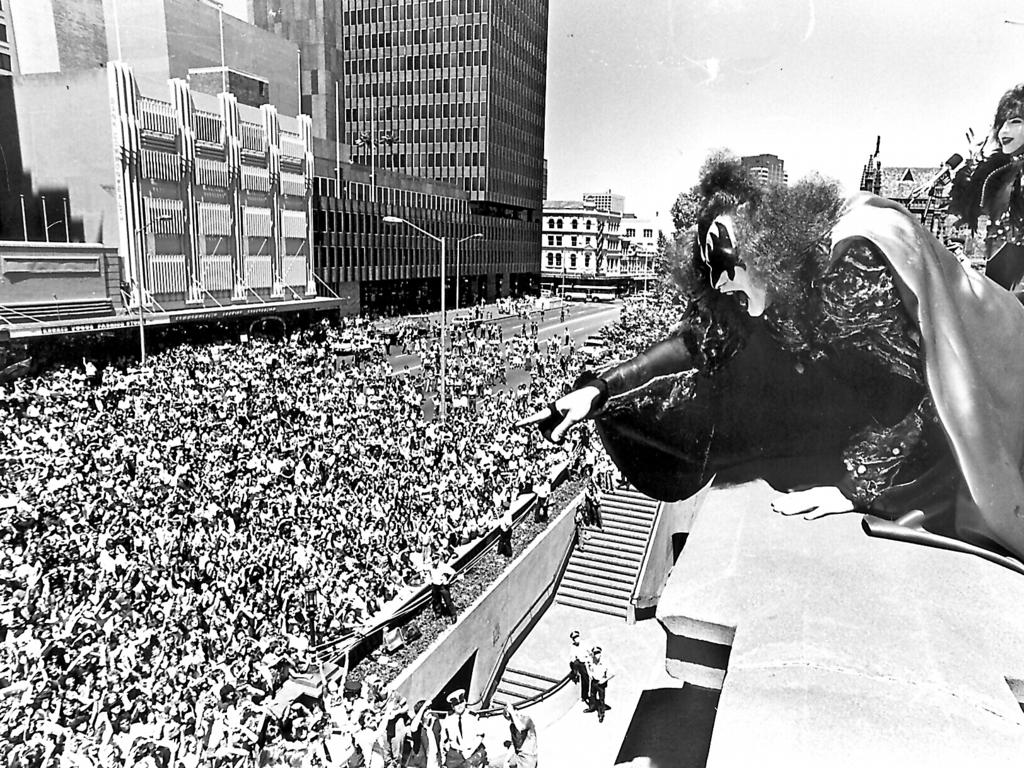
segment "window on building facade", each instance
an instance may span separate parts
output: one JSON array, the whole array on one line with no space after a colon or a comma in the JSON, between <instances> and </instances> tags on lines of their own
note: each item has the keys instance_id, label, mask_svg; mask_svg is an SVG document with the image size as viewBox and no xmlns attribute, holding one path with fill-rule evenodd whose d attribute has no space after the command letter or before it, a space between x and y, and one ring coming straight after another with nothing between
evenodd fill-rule
<instances>
[{"instance_id":1,"label":"window on building facade","mask_svg":"<svg viewBox=\"0 0 1024 768\"><path fill-rule=\"evenodd\" d=\"M554 236L550 235L548 237L548 244L549 246L554 245Z\"/></svg>"},{"instance_id":2,"label":"window on building facade","mask_svg":"<svg viewBox=\"0 0 1024 768\"><path fill-rule=\"evenodd\" d=\"M560 236L556 236L556 245L561 246L562 244L562 236L558 235Z\"/></svg>"},{"instance_id":3,"label":"window on building facade","mask_svg":"<svg viewBox=\"0 0 1024 768\"><path fill-rule=\"evenodd\" d=\"M586 268L590 268L590 258L591 258L589 254L586 254L584 258L584 264Z\"/></svg>"},{"instance_id":4,"label":"window on building facade","mask_svg":"<svg viewBox=\"0 0 1024 768\"><path fill-rule=\"evenodd\" d=\"M643 232L643 236L646 238L652 238L653 236L653 229L644 229Z\"/></svg>"},{"instance_id":5,"label":"window on building facade","mask_svg":"<svg viewBox=\"0 0 1024 768\"><path fill-rule=\"evenodd\" d=\"M573 247L577 246L577 236L571 236L571 244Z\"/></svg>"},{"instance_id":6,"label":"window on building facade","mask_svg":"<svg viewBox=\"0 0 1024 768\"><path fill-rule=\"evenodd\" d=\"M571 228L575 230L578 229L578 220L576 219L572 219L571 222Z\"/></svg>"},{"instance_id":7,"label":"window on building facade","mask_svg":"<svg viewBox=\"0 0 1024 768\"><path fill-rule=\"evenodd\" d=\"M576 254L572 254L571 256L570 254L570 268L575 269L577 265L577 258Z\"/></svg>"},{"instance_id":8,"label":"window on building facade","mask_svg":"<svg viewBox=\"0 0 1024 768\"><path fill-rule=\"evenodd\" d=\"M627 228L625 231L625 237L635 237L635 232L636 230L632 228Z\"/></svg>"},{"instance_id":9,"label":"window on building facade","mask_svg":"<svg viewBox=\"0 0 1024 768\"><path fill-rule=\"evenodd\" d=\"M548 254L547 257L547 264L549 268L553 266L554 262L554 258L552 254Z\"/></svg>"},{"instance_id":10,"label":"window on building facade","mask_svg":"<svg viewBox=\"0 0 1024 768\"><path fill-rule=\"evenodd\" d=\"M555 227L555 220L553 219L549 219L548 222L548 228L550 229L554 229Z\"/></svg>"},{"instance_id":11,"label":"window on building facade","mask_svg":"<svg viewBox=\"0 0 1024 768\"><path fill-rule=\"evenodd\" d=\"M563 221L562 219L558 219L557 222L557 227L558 229L562 229L563 227Z\"/></svg>"},{"instance_id":12,"label":"window on building facade","mask_svg":"<svg viewBox=\"0 0 1024 768\"><path fill-rule=\"evenodd\" d=\"M588 231L591 230L593 222L591 222L593 221L588 219L585 223L585 227Z\"/></svg>"},{"instance_id":13,"label":"window on building facade","mask_svg":"<svg viewBox=\"0 0 1024 768\"><path fill-rule=\"evenodd\" d=\"M562 264L562 258L561 254L556 254L555 256L556 262L556 266L561 266Z\"/></svg>"},{"instance_id":14,"label":"window on building facade","mask_svg":"<svg viewBox=\"0 0 1024 768\"><path fill-rule=\"evenodd\" d=\"M590 245L591 245L592 238L589 236L588 235L585 239L585 244L589 246Z\"/></svg>"}]
</instances>

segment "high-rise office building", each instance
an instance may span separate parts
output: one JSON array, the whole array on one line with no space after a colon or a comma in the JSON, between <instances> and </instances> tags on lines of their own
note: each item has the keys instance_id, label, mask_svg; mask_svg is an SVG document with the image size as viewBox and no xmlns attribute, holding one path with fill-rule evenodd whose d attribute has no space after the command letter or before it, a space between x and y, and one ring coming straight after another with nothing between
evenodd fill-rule
<instances>
[{"instance_id":1,"label":"high-rise office building","mask_svg":"<svg viewBox=\"0 0 1024 768\"><path fill-rule=\"evenodd\" d=\"M480 280L487 297L522 291L539 282L540 260L548 0L343 0L333 3L298 3L287 0L247 0L247 20L287 38L299 47L303 111L313 118L313 135L338 140L338 155L369 171L368 215L386 216L396 193L378 182L387 174L409 174L432 184L446 184L468 197L468 207L460 222L470 232L495 233L479 243L482 253L468 275L460 272L460 279ZM406 269L399 257L372 248L351 264L325 246L318 257L318 271L334 286L333 274L367 275L358 281L396 281L388 290L405 290L400 280L432 278L430 264L422 278L404 278ZM344 184L337 189L339 199L349 193Z\"/></svg>"},{"instance_id":2,"label":"high-rise office building","mask_svg":"<svg viewBox=\"0 0 1024 768\"><path fill-rule=\"evenodd\" d=\"M548 0L351 0L321 4L287 3L282 0L255 0L249 5L250 21L291 39L301 50L303 109L312 116L315 135L334 138L340 126L342 142L353 147L353 162L457 184L470 193L471 200L534 210L540 209L542 199Z\"/></svg>"},{"instance_id":3,"label":"high-rise office building","mask_svg":"<svg viewBox=\"0 0 1024 768\"><path fill-rule=\"evenodd\" d=\"M751 171L755 177L765 184L774 183L788 184L788 175L784 168L784 160L772 154L762 154L753 156L745 156L741 158L742 165Z\"/></svg>"},{"instance_id":4,"label":"high-rise office building","mask_svg":"<svg viewBox=\"0 0 1024 768\"><path fill-rule=\"evenodd\" d=\"M616 194L609 190L604 192L588 193L584 193L583 198L584 202L591 203L595 206L597 210L621 214L625 211L624 202L624 195Z\"/></svg>"}]
</instances>

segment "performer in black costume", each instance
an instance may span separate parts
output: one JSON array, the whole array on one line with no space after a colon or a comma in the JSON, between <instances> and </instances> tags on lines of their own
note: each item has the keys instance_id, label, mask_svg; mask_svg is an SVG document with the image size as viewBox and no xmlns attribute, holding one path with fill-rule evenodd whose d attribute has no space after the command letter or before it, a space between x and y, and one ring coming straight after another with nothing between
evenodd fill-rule
<instances>
[{"instance_id":1,"label":"performer in black costume","mask_svg":"<svg viewBox=\"0 0 1024 768\"><path fill-rule=\"evenodd\" d=\"M666 339L627 363L581 378L573 391L522 423L536 423L555 442L577 421L595 416L607 452L637 488L665 501L689 496L714 475L735 480L761 476L777 487L815 486L777 499L773 505L780 513L817 515L864 511L867 532L970 552L1024 570L1005 555L1024 556L1024 484L1020 472L1024 447L1024 358L1018 351L1024 334L1024 310L1014 296L980 275L966 270L901 205L862 193L842 204L834 184L817 179L759 190L735 158L719 157L706 164L700 186L703 198L691 259L678 270L677 280L690 300L679 327ZM799 456L818 456L816 464L777 460Z\"/></svg>"},{"instance_id":2,"label":"performer in black costume","mask_svg":"<svg viewBox=\"0 0 1024 768\"><path fill-rule=\"evenodd\" d=\"M1010 291L1019 291L1024 277L1024 193L1022 189L1022 171L1024 167L1024 83L1007 91L1000 100L993 123L992 133L981 148L978 157L970 159L954 179L949 212L955 215L973 231L977 231L979 218L983 213L990 218L985 235L986 255L986 275Z\"/></svg>"}]
</instances>

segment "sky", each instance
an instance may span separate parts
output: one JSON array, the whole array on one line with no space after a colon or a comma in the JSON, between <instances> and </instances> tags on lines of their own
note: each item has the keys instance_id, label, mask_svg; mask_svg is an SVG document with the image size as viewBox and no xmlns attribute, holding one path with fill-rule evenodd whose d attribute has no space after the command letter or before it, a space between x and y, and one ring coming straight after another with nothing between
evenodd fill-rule
<instances>
[{"instance_id":1,"label":"sky","mask_svg":"<svg viewBox=\"0 0 1024 768\"><path fill-rule=\"evenodd\" d=\"M642 216L665 215L677 195L694 184L702 161L712 149L726 148L740 155L771 153L783 158L791 182L814 171L838 180L847 192L857 191L862 168L880 135L882 165L937 166L956 151L966 156L968 128L980 136L989 129L1001 93L1024 79L1024 5L1015 0L563 0L550 0L545 155L548 165L548 199L580 199L583 193L610 189L626 197L626 209Z\"/></svg>"}]
</instances>

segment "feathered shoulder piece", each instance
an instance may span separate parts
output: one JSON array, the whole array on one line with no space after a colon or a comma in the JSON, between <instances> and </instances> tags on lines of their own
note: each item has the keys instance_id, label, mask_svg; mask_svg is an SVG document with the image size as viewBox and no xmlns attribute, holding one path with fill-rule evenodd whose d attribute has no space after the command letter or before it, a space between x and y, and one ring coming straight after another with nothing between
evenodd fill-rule
<instances>
[{"instance_id":1,"label":"feathered shoulder piece","mask_svg":"<svg viewBox=\"0 0 1024 768\"><path fill-rule=\"evenodd\" d=\"M990 157L970 161L955 176L952 185L949 212L958 216L973 231L977 230L979 216L984 212L994 219L993 213L989 208L1000 180L1011 179L1014 170L1020 171L1020 166L1015 164L1009 156L1001 152L995 152Z\"/></svg>"},{"instance_id":2,"label":"feathered shoulder piece","mask_svg":"<svg viewBox=\"0 0 1024 768\"><path fill-rule=\"evenodd\" d=\"M737 218L737 238L743 259L751 270L759 274L767 283L777 312L790 313L804 307L810 300L816 283L828 266L828 249L831 231L839 219L843 203L836 181L813 175L802 179L791 186L777 184L766 189L758 206L745 211L741 209Z\"/></svg>"}]
</instances>

